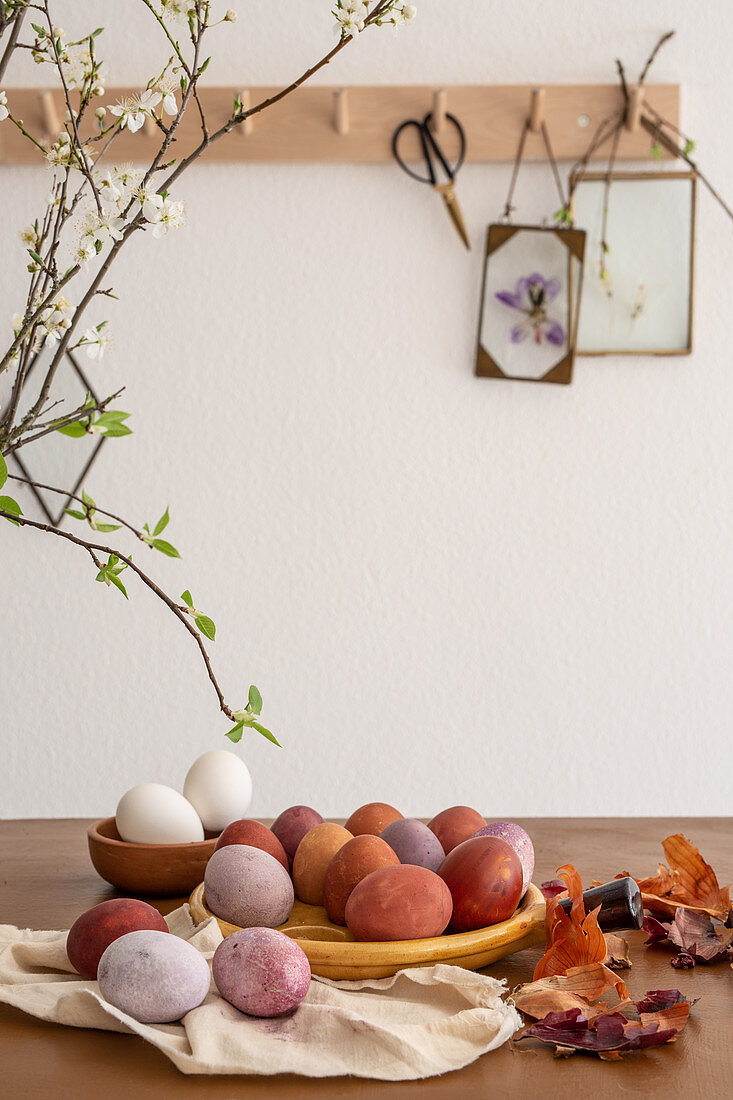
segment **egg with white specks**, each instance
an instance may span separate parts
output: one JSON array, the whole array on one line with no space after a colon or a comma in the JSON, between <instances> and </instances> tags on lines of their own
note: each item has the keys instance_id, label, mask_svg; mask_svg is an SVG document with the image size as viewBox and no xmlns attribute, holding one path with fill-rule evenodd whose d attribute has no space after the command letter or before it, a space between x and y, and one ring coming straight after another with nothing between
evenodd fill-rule
<instances>
[{"instance_id":1,"label":"egg with white specks","mask_svg":"<svg viewBox=\"0 0 733 1100\"><path fill-rule=\"evenodd\" d=\"M167 932L152 930L137 930L123 935L108 946L100 960L97 974L101 995L112 1005L141 1023L168 1023L178 1020L201 1004L209 992L211 976L208 963L201 953L188 942Z\"/></svg>"}]
</instances>

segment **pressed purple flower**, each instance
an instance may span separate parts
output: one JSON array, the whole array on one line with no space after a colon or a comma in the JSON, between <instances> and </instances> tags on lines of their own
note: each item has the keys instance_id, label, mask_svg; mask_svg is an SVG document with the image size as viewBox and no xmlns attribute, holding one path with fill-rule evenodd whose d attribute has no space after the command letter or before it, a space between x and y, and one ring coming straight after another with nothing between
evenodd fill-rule
<instances>
[{"instance_id":1,"label":"pressed purple flower","mask_svg":"<svg viewBox=\"0 0 733 1100\"><path fill-rule=\"evenodd\" d=\"M549 343L555 346L562 346L565 340L565 334L561 325L547 316L547 305L556 298L562 287L561 281L557 278L545 279L540 273L533 273L518 279L514 290L503 290L495 293L495 298L504 304L525 314L525 319L510 328L510 339L512 343L521 343L531 334L536 344L541 344L543 338Z\"/></svg>"}]
</instances>

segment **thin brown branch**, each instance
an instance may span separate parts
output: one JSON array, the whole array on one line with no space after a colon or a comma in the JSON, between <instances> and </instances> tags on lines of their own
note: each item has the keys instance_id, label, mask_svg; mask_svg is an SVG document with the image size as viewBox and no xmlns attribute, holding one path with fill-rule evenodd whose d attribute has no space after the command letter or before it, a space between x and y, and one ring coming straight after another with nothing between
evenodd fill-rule
<instances>
[{"instance_id":1,"label":"thin brown branch","mask_svg":"<svg viewBox=\"0 0 733 1100\"><path fill-rule=\"evenodd\" d=\"M29 436L22 436L8 445L3 452L3 454L13 453L22 447L59 429L82 420L93 412L102 412L110 402L118 397L124 391L125 387L121 389L101 401L81 407L68 417L64 417Z\"/></svg>"},{"instance_id":2,"label":"thin brown branch","mask_svg":"<svg viewBox=\"0 0 733 1100\"><path fill-rule=\"evenodd\" d=\"M18 10L14 17L13 24L8 42L0 60L0 83L2 83L8 64L16 46L24 18L27 10L23 8Z\"/></svg>"},{"instance_id":3,"label":"thin brown branch","mask_svg":"<svg viewBox=\"0 0 733 1100\"><path fill-rule=\"evenodd\" d=\"M102 567L98 559L94 556L95 552L109 556L113 555L126 564L148 589L158 597L184 626L197 644L211 683L216 693L220 708L229 720L236 721L233 712L225 700L212 668L209 657L200 635L188 617L174 601L129 557L111 547L82 539L71 533L52 526L31 520L0 509L0 517L11 520L21 526L25 526L54 535L79 547L91 554L98 568Z\"/></svg>"},{"instance_id":4,"label":"thin brown branch","mask_svg":"<svg viewBox=\"0 0 733 1100\"><path fill-rule=\"evenodd\" d=\"M323 68L346 46L353 41L352 36L343 37L326 55L283 89L245 111L240 111L196 147L187 157L180 161L159 190L168 189L177 180L187 167L202 155L209 147L247 119L265 110L296 90ZM390 0L381 0L365 22L365 27L374 23L389 6Z\"/></svg>"},{"instance_id":5,"label":"thin brown branch","mask_svg":"<svg viewBox=\"0 0 733 1100\"><path fill-rule=\"evenodd\" d=\"M662 47L674 36L675 31L673 30L665 33L658 41L645 63L641 71L638 81L638 86L641 87L644 83L649 71Z\"/></svg>"},{"instance_id":6,"label":"thin brown branch","mask_svg":"<svg viewBox=\"0 0 733 1100\"><path fill-rule=\"evenodd\" d=\"M43 8L48 24L48 31L49 39L52 45L56 68L58 72L73 130L75 149L79 167L89 183L92 192L99 216L102 216L101 200L91 172L87 164L84 149L79 134L76 116L72 104L61 60L54 35L53 23L48 6L48 0L43 0Z\"/></svg>"},{"instance_id":7,"label":"thin brown branch","mask_svg":"<svg viewBox=\"0 0 733 1100\"><path fill-rule=\"evenodd\" d=\"M105 516L116 521L131 532L141 541L148 545L142 531L137 529L123 518L100 507L95 503L93 508L89 506L83 497L64 489L44 484L16 474L8 473L9 478L18 482L62 496L69 500L73 500L81 504L87 516L92 512Z\"/></svg>"},{"instance_id":8,"label":"thin brown branch","mask_svg":"<svg viewBox=\"0 0 733 1100\"><path fill-rule=\"evenodd\" d=\"M733 220L733 210L723 198L708 178L700 169L696 162L681 148L676 140L664 132L664 128L668 125L665 120L654 112L657 118L650 118L642 113L641 124L658 144L662 145L671 155L684 161L692 170L703 185L718 203L730 219Z\"/></svg>"}]
</instances>

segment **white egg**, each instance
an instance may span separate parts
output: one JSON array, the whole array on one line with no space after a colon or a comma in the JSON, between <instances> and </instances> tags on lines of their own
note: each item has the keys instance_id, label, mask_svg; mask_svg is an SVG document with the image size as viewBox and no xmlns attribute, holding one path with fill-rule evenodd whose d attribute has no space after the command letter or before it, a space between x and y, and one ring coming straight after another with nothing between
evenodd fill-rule
<instances>
[{"instance_id":1,"label":"white egg","mask_svg":"<svg viewBox=\"0 0 733 1100\"><path fill-rule=\"evenodd\" d=\"M188 771L183 788L185 796L195 808L207 830L219 832L232 822L244 817L250 804L252 795L252 780L246 765L232 752L220 748L205 753L196 760Z\"/></svg>"},{"instance_id":2,"label":"white egg","mask_svg":"<svg viewBox=\"0 0 733 1100\"><path fill-rule=\"evenodd\" d=\"M156 783L143 783L127 791L121 798L116 811L116 825L122 839L129 842L148 844L174 844L204 841L204 828L196 809L182 794L170 787Z\"/></svg>"}]
</instances>

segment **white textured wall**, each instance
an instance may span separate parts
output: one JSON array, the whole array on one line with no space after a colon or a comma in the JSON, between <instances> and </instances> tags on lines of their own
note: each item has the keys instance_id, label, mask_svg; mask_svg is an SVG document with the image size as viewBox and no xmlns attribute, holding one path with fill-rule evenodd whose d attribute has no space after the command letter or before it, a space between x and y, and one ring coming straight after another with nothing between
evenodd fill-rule
<instances>
[{"instance_id":1,"label":"white textured wall","mask_svg":"<svg viewBox=\"0 0 733 1100\"><path fill-rule=\"evenodd\" d=\"M183 562L138 555L175 595L187 586L219 625L213 656L226 695L239 704L251 680L264 692L266 718L286 746L282 752L252 736L239 749L255 775L254 813L269 814L300 800L336 816L374 798L423 815L462 801L496 814L730 813L733 587L731 497L731 225L703 192L699 208L695 354L679 359L580 360L571 388L476 380L473 360L483 227L501 208L509 167L469 166L461 174L459 194L475 248L467 258L433 196L408 182L393 166L199 166L180 182L190 225L167 240L135 239L116 269L120 306L103 302L88 320L109 316L117 351L93 372L100 389L125 382L135 435L107 445L87 484L98 501L137 520L154 519L169 502ZM196 754L221 745L226 728L191 641L161 606L131 581L129 603L94 580L90 561L41 533L0 529L0 612L2 624L0 816L107 814L126 787L147 779L179 784ZM324 73L325 83L607 81L618 53L635 72L661 31L676 26L679 36L660 57L653 78L683 84L683 119L711 176L733 196L728 61L733 37L725 0L696 7L680 0L538 3L419 0L419 20L407 33L369 33ZM332 43L328 0L247 1L235 28L224 28L212 82L285 82ZM142 5L59 2L59 19L69 31L103 23L113 83L148 79L159 53ZM7 315L16 310L24 255L13 231L32 217L46 184L42 169L1 169L3 250L0 301ZM549 174L530 168L518 196L528 218L556 206ZM36 81L33 67L6 82Z\"/></svg>"}]
</instances>

